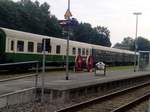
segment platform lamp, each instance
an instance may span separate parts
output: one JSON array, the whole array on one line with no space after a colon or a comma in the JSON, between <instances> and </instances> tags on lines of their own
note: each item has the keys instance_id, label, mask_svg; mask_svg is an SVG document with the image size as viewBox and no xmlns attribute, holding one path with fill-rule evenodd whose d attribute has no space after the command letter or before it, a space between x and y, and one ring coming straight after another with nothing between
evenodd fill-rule
<instances>
[{"instance_id":1,"label":"platform lamp","mask_svg":"<svg viewBox=\"0 0 150 112\"><path fill-rule=\"evenodd\" d=\"M135 39L135 49L134 62L134 72L136 72L136 62L137 58L136 54L138 47L137 43L137 39L138 25L138 16L142 14L141 12L134 12L133 15L136 15L136 26Z\"/></svg>"}]
</instances>

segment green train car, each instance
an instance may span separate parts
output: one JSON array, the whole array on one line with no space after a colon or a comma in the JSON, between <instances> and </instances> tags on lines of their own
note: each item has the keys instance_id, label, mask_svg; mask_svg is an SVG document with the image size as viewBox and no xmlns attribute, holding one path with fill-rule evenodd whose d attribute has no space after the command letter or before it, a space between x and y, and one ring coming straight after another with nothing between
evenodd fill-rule
<instances>
[{"instance_id":1,"label":"green train car","mask_svg":"<svg viewBox=\"0 0 150 112\"><path fill-rule=\"evenodd\" d=\"M41 62L43 54L42 53L42 40L43 38L50 39L50 50L46 52L46 62L52 65L61 65L65 63L66 57L66 43L67 43L65 39L55 38L56 37L51 37L40 35L13 30L4 28L0 28L0 63L11 63L18 62L33 61L37 61ZM70 41L69 52L69 60L70 64L74 64L75 58L77 54L81 54L85 59L88 55L90 55L91 46L85 43Z\"/></svg>"},{"instance_id":2,"label":"green train car","mask_svg":"<svg viewBox=\"0 0 150 112\"><path fill-rule=\"evenodd\" d=\"M58 66L63 65L65 64L66 56L66 50L67 44L66 46L67 41L65 39L61 39L59 38L46 36L29 33L5 28L0 28L0 64L5 63L23 62L30 61L37 61L42 62L42 39L47 38L45 39L50 39L50 47L49 51L46 52L46 63L49 63L49 65L54 66ZM132 64L134 60L134 52L107 47L90 44L84 43L83 42L69 41L69 61L70 65L74 65L75 63L75 57L79 54L82 56L85 61L90 54L94 57L94 63L98 62L99 61L104 61L105 63L112 64Z\"/></svg>"}]
</instances>

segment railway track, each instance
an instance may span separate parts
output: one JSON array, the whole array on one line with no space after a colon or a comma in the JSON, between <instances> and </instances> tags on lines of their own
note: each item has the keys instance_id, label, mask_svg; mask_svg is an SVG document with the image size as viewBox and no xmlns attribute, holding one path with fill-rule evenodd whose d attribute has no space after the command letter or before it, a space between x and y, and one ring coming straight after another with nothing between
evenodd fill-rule
<instances>
[{"instance_id":1,"label":"railway track","mask_svg":"<svg viewBox=\"0 0 150 112\"><path fill-rule=\"evenodd\" d=\"M146 82L146 83L141 84L131 87L121 90L115 92L102 96L92 99L91 99L87 101L76 104L69 107L63 108L59 110L55 111L58 112L124 112L128 110L132 106L136 105L144 100L150 96L150 82Z\"/></svg>"},{"instance_id":2,"label":"railway track","mask_svg":"<svg viewBox=\"0 0 150 112\"><path fill-rule=\"evenodd\" d=\"M132 108L139 105L141 103L149 99L150 97L150 93L149 93L145 94L145 95L138 98L126 104L121 106L118 108L117 108L111 112L126 112L130 110L132 111ZM144 110L143 109L143 111L144 111Z\"/></svg>"}]
</instances>

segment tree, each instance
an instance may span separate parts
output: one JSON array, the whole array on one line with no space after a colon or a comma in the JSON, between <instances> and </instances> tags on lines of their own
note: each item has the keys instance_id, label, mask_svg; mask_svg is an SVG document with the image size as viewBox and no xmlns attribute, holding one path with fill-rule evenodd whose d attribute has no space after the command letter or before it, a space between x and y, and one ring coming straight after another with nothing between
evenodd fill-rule
<instances>
[{"instance_id":1,"label":"tree","mask_svg":"<svg viewBox=\"0 0 150 112\"><path fill-rule=\"evenodd\" d=\"M121 43L116 43L114 46L114 48L124 49L129 50L134 50L134 40L130 37L125 37Z\"/></svg>"},{"instance_id":2,"label":"tree","mask_svg":"<svg viewBox=\"0 0 150 112\"><path fill-rule=\"evenodd\" d=\"M3 27L1 26L6 27L8 27L8 25L11 29L14 25L15 27L15 22L14 17L15 19L14 15L15 17L15 13L14 13L16 9L15 6L14 2L13 2L9 0L0 0L0 26Z\"/></svg>"},{"instance_id":3,"label":"tree","mask_svg":"<svg viewBox=\"0 0 150 112\"><path fill-rule=\"evenodd\" d=\"M41 4L36 0L37 1L33 2L30 0L23 0L16 2L14 2L10 0L0 0L0 27L4 27L16 30L20 30L22 31L34 33L44 35L58 37L62 37L62 29L57 19L54 15L51 14L50 9L50 5L45 2L46 3ZM77 21L75 21L74 25L77 22L78 25L74 27L72 26L70 31L72 35L70 35L70 39L73 40L83 42L100 45L107 46L111 46L110 38L110 32L106 27L98 26L96 28L92 28L90 23L79 23L79 25ZM77 20L75 19L71 18L73 19L72 20Z\"/></svg>"},{"instance_id":4,"label":"tree","mask_svg":"<svg viewBox=\"0 0 150 112\"><path fill-rule=\"evenodd\" d=\"M97 32L98 33L98 37L96 37L100 40L99 41L98 43L101 45L110 47L111 46L110 37L110 32L107 27L99 26L98 26L94 28Z\"/></svg>"},{"instance_id":5,"label":"tree","mask_svg":"<svg viewBox=\"0 0 150 112\"><path fill-rule=\"evenodd\" d=\"M123 49L122 44L121 43L117 43L112 47L114 48Z\"/></svg>"},{"instance_id":6,"label":"tree","mask_svg":"<svg viewBox=\"0 0 150 112\"><path fill-rule=\"evenodd\" d=\"M138 37L137 42L137 48L138 46L137 50L140 51L138 50L145 51L149 51L150 49L150 41L149 40L144 38L145 37Z\"/></svg>"},{"instance_id":7,"label":"tree","mask_svg":"<svg viewBox=\"0 0 150 112\"><path fill-rule=\"evenodd\" d=\"M105 37L109 38L110 36L110 32L107 27L99 26L98 26L95 28L98 33L105 36Z\"/></svg>"},{"instance_id":8,"label":"tree","mask_svg":"<svg viewBox=\"0 0 150 112\"><path fill-rule=\"evenodd\" d=\"M87 42L91 43L90 40L90 36L91 38L92 32L91 34L92 29L91 25L88 23L80 23L79 25L73 28L73 37L72 35L71 39L76 41Z\"/></svg>"},{"instance_id":9,"label":"tree","mask_svg":"<svg viewBox=\"0 0 150 112\"><path fill-rule=\"evenodd\" d=\"M130 37L125 37L121 43L116 43L114 46L114 48L118 48L123 49L130 50L134 51L135 49L135 40ZM149 40L144 38L145 37L139 37L138 36L137 41L136 43L138 48L137 47L138 52L139 50L146 51L150 50L150 41Z\"/></svg>"},{"instance_id":10,"label":"tree","mask_svg":"<svg viewBox=\"0 0 150 112\"><path fill-rule=\"evenodd\" d=\"M62 30L60 26L59 25L58 21L56 17L52 15L51 14L49 10L50 7L46 2L40 5L41 4L37 1L33 2L30 0L23 0L16 2L14 2L10 0L0 0L0 26L2 27L11 28L9 29L19 30L23 31L28 32L45 35L52 36L61 36L62 34Z\"/></svg>"},{"instance_id":11,"label":"tree","mask_svg":"<svg viewBox=\"0 0 150 112\"><path fill-rule=\"evenodd\" d=\"M94 44L105 46L106 46L110 47L111 45L110 38L109 40L110 32L106 27L97 26L99 27L94 28L93 29L89 23L80 23L78 26L73 28L73 36L70 38L73 40L84 42Z\"/></svg>"},{"instance_id":12,"label":"tree","mask_svg":"<svg viewBox=\"0 0 150 112\"><path fill-rule=\"evenodd\" d=\"M58 22L57 18L55 16L51 16L50 18L49 16L49 20L48 18L45 23L47 24L45 24L46 26L44 29L45 34L52 36L58 37L58 38L62 37L62 29Z\"/></svg>"}]
</instances>

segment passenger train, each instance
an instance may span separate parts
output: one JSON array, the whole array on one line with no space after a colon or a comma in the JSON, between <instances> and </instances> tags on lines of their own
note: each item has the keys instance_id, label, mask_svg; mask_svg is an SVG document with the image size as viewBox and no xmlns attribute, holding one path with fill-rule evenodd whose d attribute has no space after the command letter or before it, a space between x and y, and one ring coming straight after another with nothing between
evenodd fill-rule
<instances>
[{"instance_id":1,"label":"passenger train","mask_svg":"<svg viewBox=\"0 0 150 112\"><path fill-rule=\"evenodd\" d=\"M19 31L14 30L0 27L0 63L11 63L18 62L33 61L37 61L42 62L42 39L47 38L45 39L50 39L50 47L49 51L46 52L46 63L47 63L52 66L64 65L66 60L66 52L67 40L54 37L52 37L30 33ZM114 48L107 47L80 42L72 41L70 39L69 44L69 64L70 66L74 66L76 62L77 56L80 55L85 63L87 63L86 61L89 56L92 56L93 60L93 64L99 61L103 61L105 63L109 65L130 65L134 63L134 52L133 52L126 50L122 50Z\"/></svg>"}]
</instances>

